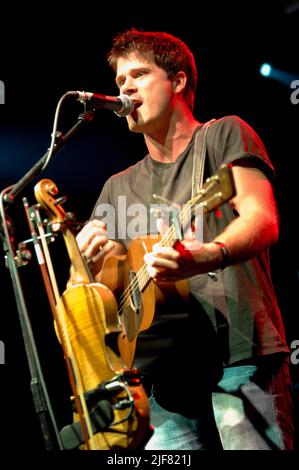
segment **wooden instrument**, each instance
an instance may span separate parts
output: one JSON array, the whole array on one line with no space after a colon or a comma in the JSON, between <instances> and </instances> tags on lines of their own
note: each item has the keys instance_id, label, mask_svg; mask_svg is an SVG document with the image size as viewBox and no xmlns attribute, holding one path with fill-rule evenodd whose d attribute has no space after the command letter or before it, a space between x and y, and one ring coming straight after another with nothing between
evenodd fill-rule
<instances>
[{"instance_id":1,"label":"wooden instrument","mask_svg":"<svg viewBox=\"0 0 299 470\"><path fill-rule=\"evenodd\" d=\"M146 253L152 251L153 244L159 242L163 246L170 246L174 247L178 240L177 229L172 225L164 236L159 239L145 238L135 239L130 243L127 255L108 257L104 263L101 275L101 282L108 287L115 295L118 301L118 313L123 329L118 338L118 344L121 355L128 367L132 366L134 358L138 333L149 328L153 321L156 304L164 301L174 295L178 295L183 300L188 298L189 291L187 279L173 283L167 282L159 283L153 282L148 273L147 267L143 259ZM195 196L185 204L178 217L180 226L184 229L195 209L201 206L204 214L212 211L231 199L235 194L235 189L231 166L223 164L220 168L218 173L208 178Z\"/></svg>"},{"instance_id":2,"label":"wooden instrument","mask_svg":"<svg viewBox=\"0 0 299 470\"><path fill-rule=\"evenodd\" d=\"M55 198L58 190L54 182L48 179L43 179L35 187L35 195L38 202L50 217L53 231L62 231L74 272L74 278L80 280L75 284L70 282L60 299L56 299L57 313L55 320L56 333L63 347L65 357L71 362L71 367L74 377L72 388L76 399L74 405L74 423L64 428L61 433L65 448L73 448L79 445L84 450L89 448L99 450L142 448L152 433L149 423L149 407L146 395L136 370L129 370L119 356L116 339L122 329L118 318L116 301L113 294L106 286L94 282L78 247L74 236L67 221L65 211ZM78 408L80 409L83 417L79 421ZM83 434L87 435L87 444ZM80 444L85 440L85 445Z\"/></svg>"}]
</instances>

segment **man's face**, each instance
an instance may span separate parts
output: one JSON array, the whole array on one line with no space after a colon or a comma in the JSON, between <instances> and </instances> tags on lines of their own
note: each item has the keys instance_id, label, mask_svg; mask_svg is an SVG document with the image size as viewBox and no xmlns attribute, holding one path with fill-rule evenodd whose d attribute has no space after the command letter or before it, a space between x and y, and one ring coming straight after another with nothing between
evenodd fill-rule
<instances>
[{"instance_id":1,"label":"man's face","mask_svg":"<svg viewBox=\"0 0 299 470\"><path fill-rule=\"evenodd\" d=\"M121 94L126 94L130 96L136 104L133 112L127 118L129 129L134 132L142 132L150 135L155 133L161 131L169 125L169 121L171 114L171 104L173 93L171 81L168 79L166 71L159 67L154 63L134 53L130 53L128 56L119 58L117 62L116 77L116 83L119 88Z\"/></svg>"}]
</instances>

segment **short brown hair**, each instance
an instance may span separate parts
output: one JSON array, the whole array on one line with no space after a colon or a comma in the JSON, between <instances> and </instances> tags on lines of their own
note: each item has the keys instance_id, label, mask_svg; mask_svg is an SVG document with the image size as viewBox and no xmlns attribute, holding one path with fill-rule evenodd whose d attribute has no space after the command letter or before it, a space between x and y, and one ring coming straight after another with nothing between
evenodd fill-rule
<instances>
[{"instance_id":1,"label":"short brown hair","mask_svg":"<svg viewBox=\"0 0 299 470\"><path fill-rule=\"evenodd\" d=\"M194 99L197 83L197 71L194 57L187 45L179 39L165 32L147 32L139 31L134 28L118 35L114 38L112 47L108 55L108 63L115 71L118 58L127 55L132 52L136 52L148 60L152 60L160 67L166 71L169 79L173 79L179 71L185 71L187 78L187 82L184 97L189 108L193 111L194 105Z\"/></svg>"}]
</instances>

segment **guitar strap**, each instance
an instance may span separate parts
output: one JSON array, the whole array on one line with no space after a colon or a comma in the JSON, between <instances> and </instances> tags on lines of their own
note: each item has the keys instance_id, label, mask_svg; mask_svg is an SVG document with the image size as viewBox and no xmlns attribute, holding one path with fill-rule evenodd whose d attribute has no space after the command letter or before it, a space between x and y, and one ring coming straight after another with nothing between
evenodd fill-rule
<instances>
[{"instance_id":1,"label":"guitar strap","mask_svg":"<svg viewBox=\"0 0 299 470\"><path fill-rule=\"evenodd\" d=\"M212 119L204 124L200 130L196 134L195 139L193 157L192 189L192 199L203 184L204 169L207 151L206 145L207 133L209 128L217 119ZM224 361L228 361L228 348L227 344L228 332L228 320L229 315L227 311L227 304L224 296L218 296L212 298L210 302L214 304L215 320L222 356ZM212 274L213 281L218 281L218 288L223 289L223 282L219 275L214 273L208 273L208 276ZM211 295L213 295L212 291Z\"/></svg>"},{"instance_id":2,"label":"guitar strap","mask_svg":"<svg viewBox=\"0 0 299 470\"><path fill-rule=\"evenodd\" d=\"M205 123L200 130L196 133L194 146L193 151L193 159L192 182L192 186L191 197L193 198L200 188L203 182L204 169L206 156L206 145L207 133L209 128L217 119L212 119Z\"/></svg>"}]
</instances>

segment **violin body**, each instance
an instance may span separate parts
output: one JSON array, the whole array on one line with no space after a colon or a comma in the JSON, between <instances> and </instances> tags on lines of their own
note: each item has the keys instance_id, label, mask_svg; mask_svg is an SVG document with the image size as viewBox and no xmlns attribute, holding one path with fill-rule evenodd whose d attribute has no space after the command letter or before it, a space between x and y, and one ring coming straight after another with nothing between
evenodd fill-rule
<instances>
[{"instance_id":1,"label":"violin body","mask_svg":"<svg viewBox=\"0 0 299 470\"><path fill-rule=\"evenodd\" d=\"M71 286L63 293L62 298L66 312L66 323L69 336L77 362L80 364L80 372L84 390L89 391L94 389L104 382L108 382L116 376L122 374L125 369L124 363L109 344L109 337L119 333L121 329L118 319L116 301L109 288L97 283L89 285L81 284ZM134 409L129 418L117 425L109 427L94 435L94 441L98 449L105 450L127 448L138 448L142 443L149 430L149 407L146 395L140 382L134 378L135 384L127 384L134 399ZM110 403L112 407L126 398L126 392L122 390L110 397ZM114 422L122 421L128 415L128 408L123 409L114 409ZM76 413L73 421L79 420Z\"/></svg>"}]
</instances>

